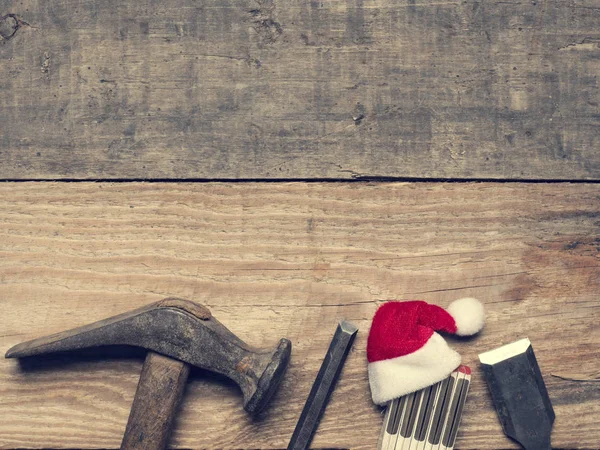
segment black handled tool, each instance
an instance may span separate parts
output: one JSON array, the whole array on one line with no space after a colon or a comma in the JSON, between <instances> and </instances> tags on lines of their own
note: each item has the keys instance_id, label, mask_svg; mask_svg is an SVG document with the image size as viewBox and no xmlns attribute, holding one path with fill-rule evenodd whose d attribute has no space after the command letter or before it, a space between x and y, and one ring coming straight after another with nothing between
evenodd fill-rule
<instances>
[{"instance_id":1,"label":"black handled tool","mask_svg":"<svg viewBox=\"0 0 600 450\"><path fill-rule=\"evenodd\" d=\"M542 376L529 339L522 339L499 348L479 355L480 362L496 409L506 435L517 441L527 450L551 450L550 439L552 426L555 416Z\"/></svg>"},{"instance_id":2,"label":"black handled tool","mask_svg":"<svg viewBox=\"0 0 600 450\"><path fill-rule=\"evenodd\" d=\"M342 320L338 325L326 355L311 390L289 444L287 450L304 450L308 448L330 397L358 330L357 326Z\"/></svg>"}]
</instances>

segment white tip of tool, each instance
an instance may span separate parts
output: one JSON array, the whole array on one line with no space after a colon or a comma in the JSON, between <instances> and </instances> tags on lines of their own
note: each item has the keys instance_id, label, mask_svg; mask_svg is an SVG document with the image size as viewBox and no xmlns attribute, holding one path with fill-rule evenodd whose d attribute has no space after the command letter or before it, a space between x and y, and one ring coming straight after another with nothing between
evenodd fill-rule
<instances>
[{"instance_id":1,"label":"white tip of tool","mask_svg":"<svg viewBox=\"0 0 600 450\"><path fill-rule=\"evenodd\" d=\"M525 353L531 345L531 341L527 338L522 339L487 352L479 354L480 363L488 365L493 365L517 355Z\"/></svg>"}]
</instances>

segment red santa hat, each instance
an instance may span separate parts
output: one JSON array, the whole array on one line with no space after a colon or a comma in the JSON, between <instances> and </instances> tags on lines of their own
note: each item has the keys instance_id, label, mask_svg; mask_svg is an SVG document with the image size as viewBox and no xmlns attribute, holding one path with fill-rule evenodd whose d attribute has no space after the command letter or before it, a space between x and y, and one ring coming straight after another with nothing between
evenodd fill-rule
<instances>
[{"instance_id":1,"label":"red santa hat","mask_svg":"<svg viewBox=\"0 0 600 450\"><path fill-rule=\"evenodd\" d=\"M440 331L461 336L473 335L483 329L484 313L482 304L474 298L465 298L454 301L447 309L421 301L411 301L403 302L393 301L385 303L375 313L368 338L367 351L369 380L373 402L381 406L391 400L434 384L444 379L461 364L461 356L448 346L446 342L436 331Z\"/></svg>"}]
</instances>

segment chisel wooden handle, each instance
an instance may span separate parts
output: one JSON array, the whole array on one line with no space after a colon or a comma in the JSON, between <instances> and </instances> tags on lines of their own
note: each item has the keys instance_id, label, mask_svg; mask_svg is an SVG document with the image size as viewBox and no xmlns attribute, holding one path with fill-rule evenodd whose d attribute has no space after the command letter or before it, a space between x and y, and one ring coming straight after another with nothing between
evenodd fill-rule
<instances>
[{"instance_id":1,"label":"chisel wooden handle","mask_svg":"<svg viewBox=\"0 0 600 450\"><path fill-rule=\"evenodd\" d=\"M163 450L166 446L170 435L174 417L182 396L189 373L189 364L152 352L148 352L143 367L121 447L122 450Z\"/></svg>"}]
</instances>

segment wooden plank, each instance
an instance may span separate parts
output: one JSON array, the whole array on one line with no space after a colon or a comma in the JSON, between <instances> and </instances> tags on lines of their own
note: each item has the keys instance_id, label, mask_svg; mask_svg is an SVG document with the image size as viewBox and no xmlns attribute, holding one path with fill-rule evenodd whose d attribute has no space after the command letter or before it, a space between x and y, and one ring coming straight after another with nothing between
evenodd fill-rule
<instances>
[{"instance_id":1,"label":"wooden plank","mask_svg":"<svg viewBox=\"0 0 600 450\"><path fill-rule=\"evenodd\" d=\"M0 183L0 293L3 315L0 325L0 353L19 342L107 317L170 296L189 298L207 305L219 320L254 346L271 346L282 336L294 343L291 366L273 403L262 419L253 422L242 409L240 394L232 382L193 371L173 435L178 448L285 448L338 321L342 316L361 328L313 444L315 448L374 449L382 421L381 411L371 403L367 379L365 348L371 316L385 299L422 299L444 305L461 296L477 296L487 305L487 325L481 336L467 340L448 339L475 371L457 446L462 449L516 448L503 435L477 362L477 354L525 336L531 339L556 412L553 443L556 448L595 448L600 440L600 392L596 381L568 381L568 377L598 379L600 301L600 186L593 184L451 184L421 183L365 184L290 184ZM144 354L105 351L40 359L20 366L13 360L0 359L0 447L116 448L121 442Z\"/></svg>"},{"instance_id":2,"label":"wooden plank","mask_svg":"<svg viewBox=\"0 0 600 450\"><path fill-rule=\"evenodd\" d=\"M233 0L106 0L0 0L0 15L13 14L1 21L0 64L0 179L126 179L169 178L248 179L398 177L500 179L600 179L600 91L597 84L600 71L600 0L466 1L380 0L313 1Z\"/></svg>"}]
</instances>

